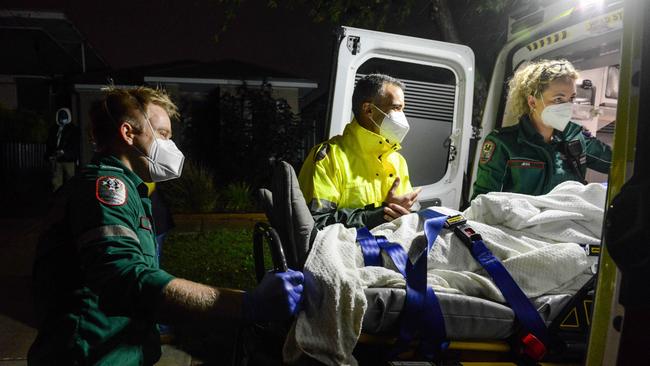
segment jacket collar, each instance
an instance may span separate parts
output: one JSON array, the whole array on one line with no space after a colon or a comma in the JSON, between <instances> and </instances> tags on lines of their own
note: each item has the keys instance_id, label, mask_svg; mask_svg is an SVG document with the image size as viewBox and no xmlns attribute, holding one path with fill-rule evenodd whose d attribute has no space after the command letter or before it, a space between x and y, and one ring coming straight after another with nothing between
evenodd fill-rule
<instances>
[{"instance_id":1,"label":"jacket collar","mask_svg":"<svg viewBox=\"0 0 650 366\"><path fill-rule=\"evenodd\" d=\"M347 124L343 133L343 139L358 149L362 155L369 155L378 157L401 149L401 145L399 143L390 141L380 135L368 130L360 125L354 118L349 124Z\"/></svg>"},{"instance_id":2,"label":"jacket collar","mask_svg":"<svg viewBox=\"0 0 650 366\"><path fill-rule=\"evenodd\" d=\"M542 135L536 130L527 114L524 114L520 119L518 124L519 126L517 140L520 143L525 141L533 143L537 145L542 145L546 144L544 140ZM554 130L551 139L551 144L557 142L564 140L564 134L560 131Z\"/></svg>"}]
</instances>

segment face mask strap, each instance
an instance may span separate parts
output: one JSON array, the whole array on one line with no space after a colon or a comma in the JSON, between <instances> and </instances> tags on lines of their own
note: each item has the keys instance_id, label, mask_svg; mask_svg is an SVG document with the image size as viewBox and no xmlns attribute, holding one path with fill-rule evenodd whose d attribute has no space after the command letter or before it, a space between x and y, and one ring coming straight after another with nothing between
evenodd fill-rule
<instances>
[{"instance_id":1,"label":"face mask strap","mask_svg":"<svg viewBox=\"0 0 650 366\"><path fill-rule=\"evenodd\" d=\"M139 110L142 114L145 120L149 126L151 131L152 131L152 135L154 139L157 139L156 134L150 121L148 116L145 111L141 108L138 108Z\"/></svg>"},{"instance_id":2,"label":"face mask strap","mask_svg":"<svg viewBox=\"0 0 650 366\"><path fill-rule=\"evenodd\" d=\"M154 140L151 145L156 144L160 145L159 141L158 143L159 138L157 137L149 118L145 111L141 108L139 108L140 111L143 115L152 132L152 137L153 135ZM145 154L136 147L137 150L141 152L150 163L151 164L155 165L165 170L165 171L172 172L173 174L173 170L170 169L166 166L158 163L151 157L146 154Z\"/></svg>"},{"instance_id":3,"label":"face mask strap","mask_svg":"<svg viewBox=\"0 0 650 366\"><path fill-rule=\"evenodd\" d=\"M369 118L377 128L381 130L381 125L380 125L372 118L372 114ZM385 117L389 117L387 115L373 103L371 103L371 105L382 113Z\"/></svg>"},{"instance_id":4,"label":"face mask strap","mask_svg":"<svg viewBox=\"0 0 650 366\"><path fill-rule=\"evenodd\" d=\"M547 108L546 107L543 96L542 92L538 92L539 96L539 98L541 101L544 108L543 109ZM538 112L541 118L541 116L542 112L540 112L542 111ZM537 109L535 108L532 110L534 111Z\"/></svg>"},{"instance_id":5,"label":"face mask strap","mask_svg":"<svg viewBox=\"0 0 650 366\"><path fill-rule=\"evenodd\" d=\"M377 104L371 103L371 105L386 117L389 117L388 114L387 114L381 110L378 106L375 105Z\"/></svg>"},{"instance_id":6,"label":"face mask strap","mask_svg":"<svg viewBox=\"0 0 650 366\"><path fill-rule=\"evenodd\" d=\"M111 112L107 102L108 98L106 98L103 102L103 106L106 113L109 118L115 125L119 127L119 124ZM145 111L140 107L138 109L141 113L149 126L151 131L152 131L152 135L156 140L156 135L152 125ZM126 120L130 122L132 121L128 120ZM139 101L138 104L140 104Z\"/></svg>"},{"instance_id":7,"label":"face mask strap","mask_svg":"<svg viewBox=\"0 0 650 366\"><path fill-rule=\"evenodd\" d=\"M157 140L158 139L148 116L148 115L142 107L143 107L141 103L136 98L136 101L139 105L138 109L143 116L150 129L152 133L153 140L152 142L152 146L158 143ZM134 145L135 148L143 155L148 159L150 163L155 163L153 159L147 154L146 154L139 149Z\"/></svg>"}]
</instances>

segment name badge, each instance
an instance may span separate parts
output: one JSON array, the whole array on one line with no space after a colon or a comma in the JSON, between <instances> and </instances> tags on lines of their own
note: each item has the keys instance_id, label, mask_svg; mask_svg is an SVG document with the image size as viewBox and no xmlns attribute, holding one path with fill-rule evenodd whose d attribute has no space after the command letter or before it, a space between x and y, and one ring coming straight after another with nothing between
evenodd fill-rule
<instances>
[{"instance_id":1,"label":"name badge","mask_svg":"<svg viewBox=\"0 0 650 366\"><path fill-rule=\"evenodd\" d=\"M150 219L146 216L142 216L141 218L140 216L140 227L145 229L149 231L151 231L153 230L153 226Z\"/></svg>"}]
</instances>

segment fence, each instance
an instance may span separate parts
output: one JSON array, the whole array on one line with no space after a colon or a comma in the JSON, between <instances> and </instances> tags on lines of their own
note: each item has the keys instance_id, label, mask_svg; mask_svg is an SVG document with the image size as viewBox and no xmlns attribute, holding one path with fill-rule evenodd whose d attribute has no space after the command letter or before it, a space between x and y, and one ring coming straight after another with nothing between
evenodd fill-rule
<instances>
[{"instance_id":1,"label":"fence","mask_svg":"<svg viewBox=\"0 0 650 366\"><path fill-rule=\"evenodd\" d=\"M46 146L45 144L30 143L12 142L4 142L0 144L0 170L4 171L26 169L48 169L48 162L44 157Z\"/></svg>"}]
</instances>

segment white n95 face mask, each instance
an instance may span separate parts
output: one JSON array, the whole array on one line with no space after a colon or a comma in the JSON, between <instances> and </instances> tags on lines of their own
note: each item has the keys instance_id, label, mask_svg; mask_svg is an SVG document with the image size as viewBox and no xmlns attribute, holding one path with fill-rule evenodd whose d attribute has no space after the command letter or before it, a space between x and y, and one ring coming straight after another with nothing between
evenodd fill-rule
<instances>
[{"instance_id":1,"label":"white n95 face mask","mask_svg":"<svg viewBox=\"0 0 650 366\"><path fill-rule=\"evenodd\" d=\"M379 129L379 134L387 139L388 141L393 142L401 143L410 129L410 126L403 111L395 111L391 110L388 115L372 103L372 105L384 115L384 117L380 125L371 118L371 120Z\"/></svg>"},{"instance_id":2,"label":"white n95 face mask","mask_svg":"<svg viewBox=\"0 0 650 366\"><path fill-rule=\"evenodd\" d=\"M184 155L177 147L173 141L159 138L155 138L150 149L150 155L146 156L149 161L149 171L153 182L161 182L177 178L181 176L184 160Z\"/></svg>"},{"instance_id":3,"label":"white n95 face mask","mask_svg":"<svg viewBox=\"0 0 650 366\"><path fill-rule=\"evenodd\" d=\"M177 178L181 176L184 160L184 155L177 147L173 141L168 139L157 138L150 121L145 115L146 120L151 129L154 139L147 155L138 149L145 157L149 162L149 170L151 178L153 182L161 182Z\"/></svg>"},{"instance_id":4,"label":"white n95 face mask","mask_svg":"<svg viewBox=\"0 0 650 366\"><path fill-rule=\"evenodd\" d=\"M567 103L556 104L545 106L541 114L541 117L544 124L560 131L564 131L570 120L572 115L573 109L573 102L565 102Z\"/></svg>"}]
</instances>

